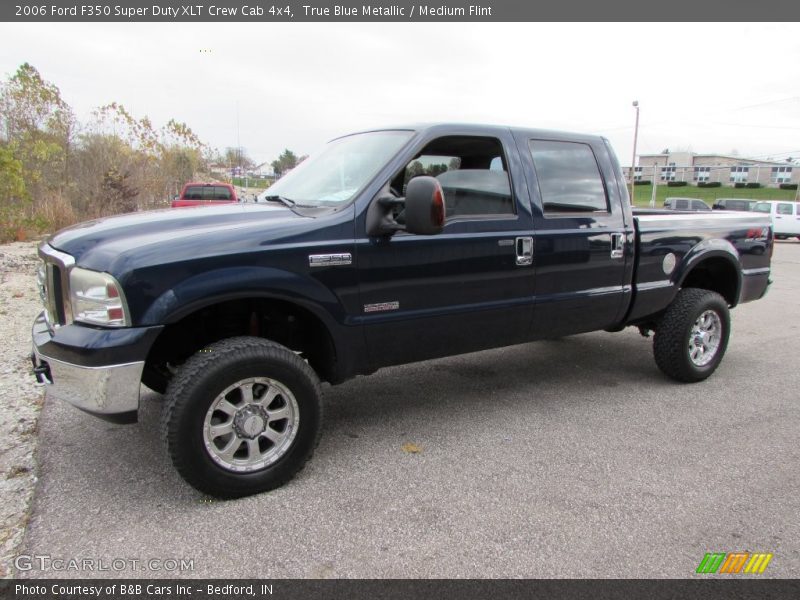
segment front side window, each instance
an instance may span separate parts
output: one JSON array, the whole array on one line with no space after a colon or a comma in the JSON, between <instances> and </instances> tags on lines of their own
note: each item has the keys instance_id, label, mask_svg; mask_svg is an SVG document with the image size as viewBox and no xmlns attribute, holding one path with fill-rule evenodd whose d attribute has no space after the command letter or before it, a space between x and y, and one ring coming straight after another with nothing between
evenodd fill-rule
<instances>
[{"instance_id":1,"label":"front side window","mask_svg":"<svg viewBox=\"0 0 800 600\"><path fill-rule=\"evenodd\" d=\"M322 150L308 158L265 191L264 196L279 195L303 206L341 206L352 200L361 189L366 186L391 157L395 155L413 134L409 131L380 131L353 135L329 142Z\"/></svg>"},{"instance_id":2,"label":"front side window","mask_svg":"<svg viewBox=\"0 0 800 600\"><path fill-rule=\"evenodd\" d=\"M792 215L793 211L792 204L788 203L780 203L777 208L777 213L783 215Z\"/></svg>"},{"instance_id":3,"label":"front side window","mask_svg":"<svg viewBox=\"0 0 800 600\"><path fill-rule=\"evenodd\" d=\"M515 211L508 172L501 142L494 138L466 136L449 136L433 140L418 154L392 182L393 188L404 195L406 186L411 179L418 176L432 176L437 178L443 188L447 218L502 215L514 215Z\"/></svg>"},{"instance_id":4,"label":"front side window","mask_svg":"<svg viewBox=\"0 0 800 600\"><path fill-rule=\"evenodd\" d=\"M544 214L561 213L608 212L608 202L602 178L593 151L588 144L574 142L531 140L529 145L542 199Z\"/></svg>"}]
</instances>

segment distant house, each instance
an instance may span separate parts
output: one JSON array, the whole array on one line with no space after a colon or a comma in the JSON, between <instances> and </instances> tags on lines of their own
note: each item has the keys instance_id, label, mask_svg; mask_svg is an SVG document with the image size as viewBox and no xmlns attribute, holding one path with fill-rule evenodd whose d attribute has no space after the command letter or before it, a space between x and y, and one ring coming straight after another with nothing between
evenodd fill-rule
<instances>
[{"instance_id":1,"label":"distant house","mask_svg":"<svg viewBox=\"0 0 800 600\"><path fill-rule=\"evenodd\" d=\"M230 173L228 167L226 164L218 163L211 163L209 166L209 170L211 174L219 176L226 176Z\"/></svg>"},{"instance_id":2,"label":"distant house","mask_svg":"<svg viewBox=\"0 0 800 600\"><path fill-rule=\"evenodd\" d=\"M667 152L669 153L645 154L639 156L638 164L634 170L634 180L655 180L659 183L673 181L686 181L691 183L712 182L720 182L724 184L747 183L758 183L765 187L776 187L783 183L800 183L800 165L782 161L774 161L718 154L697 154L690 152ZM630 177L630 167L625 172Z\"/></svg>"},{"instance_id":3,"label":"distant house","mask_svg":"<svg viewBox=\"0 0 800 600\"><path fill-rule=\"evenodd\" d=\"M248 175L255 177L266 178L275 178L275 173L270 163L264 162L254 167L248 171Z\"/></svg>"}]
</instances>

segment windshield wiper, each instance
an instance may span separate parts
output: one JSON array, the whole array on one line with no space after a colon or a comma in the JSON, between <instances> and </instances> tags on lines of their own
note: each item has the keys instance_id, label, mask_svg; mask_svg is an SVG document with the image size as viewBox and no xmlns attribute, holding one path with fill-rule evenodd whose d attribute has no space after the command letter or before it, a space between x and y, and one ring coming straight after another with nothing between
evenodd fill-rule
<instances>
[{"instance_id":1,"label":"windshield wiper","mask_svg":"<svg viewBox=\"0 0 800 600\"><path fill-rule=\"evenodd\" d=\"M319 208L318 206L306 204L302 204L284 196L278 195L269 195L264 197L265 201L275 202L279 202L292 209L297 208Z\"/></svg>"},{"instance_id":2,"label":"windshield wiper","mask_svg":"<svg viewBox=\"0 0 800 600\"><path fill-rule=\"evenodd\" d=\"M265 200L271 202L278 202L282 203L288 207L291 208L295 207L297 204L295 201L280 195L269 195L264 197Z\"/></svg>"}]
</instances>

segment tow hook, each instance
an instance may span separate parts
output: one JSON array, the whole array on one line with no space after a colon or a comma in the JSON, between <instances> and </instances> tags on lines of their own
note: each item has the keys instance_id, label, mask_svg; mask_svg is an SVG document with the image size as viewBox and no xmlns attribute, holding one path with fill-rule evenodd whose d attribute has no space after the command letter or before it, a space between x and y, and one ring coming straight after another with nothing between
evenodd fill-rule
<instances>
[{"instance_id":1,"label":"tow hook","mask_svg":"<svg viewBox=\"0 0 800 600\"><path fill-rule=\"evenodd\" d=\"M32 373L35 377L38 383L43 384L52 384L52 378L49 365L45 360L38 363L35 354L31 354L30 358L33 366Z\"/></svg>"}]
</instances>

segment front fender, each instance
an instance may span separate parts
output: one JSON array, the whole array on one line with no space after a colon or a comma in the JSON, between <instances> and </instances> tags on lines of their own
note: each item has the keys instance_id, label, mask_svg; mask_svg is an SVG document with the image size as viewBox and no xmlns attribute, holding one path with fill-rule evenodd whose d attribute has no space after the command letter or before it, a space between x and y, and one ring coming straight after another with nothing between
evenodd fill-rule
<instances>
[{"instance_id":1,"label":"front fender","mask_svg":"<svg viewBox=\"0 0 800 600\"><path fill-rule=\"evenodd\" d=\"M344 323L346 315L343 307L332 291L314 279L285 270L269 267L245 266L212 270L187 278L157 298L142 316L142 325L173 323L198 310L224 301L245 298L271 298L287 301L302 306L317 316L330 327L333 321Z\"/></svg>"}]
</instances>

